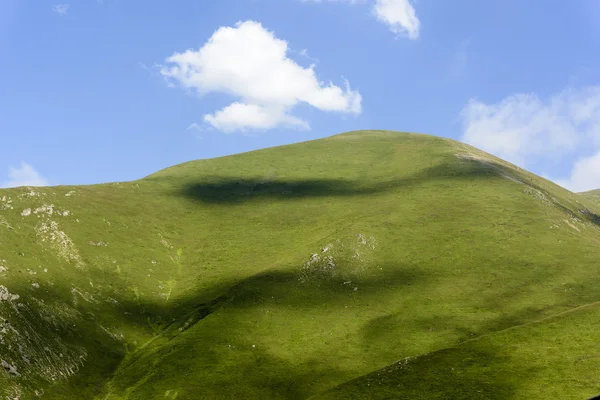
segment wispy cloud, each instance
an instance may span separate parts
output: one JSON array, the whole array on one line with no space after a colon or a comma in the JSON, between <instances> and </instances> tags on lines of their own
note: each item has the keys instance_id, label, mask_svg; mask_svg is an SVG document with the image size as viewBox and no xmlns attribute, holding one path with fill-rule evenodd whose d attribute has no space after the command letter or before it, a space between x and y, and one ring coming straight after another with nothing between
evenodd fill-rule
<instances>
[{"instance_id":1,"label":"wispy cloud","mask_svg":"<svg viewBox=\"0 0 600 400\"><path fill-rule=\"evenodd\" d=\"M57 5L53 5L52 8L54 12L61 16L66 16L68 12L70 5L68 4L55 4Z\"/></svg>"},{"instance_id":2,"label":"wispy cloud","mask_svg":"<svg viewBox=\"0 0 600 400\"><path fill-rule=\"evenodd\" d=\"M204 127L200 124L194 122L188 126L185 130L187 132L192 132L194 137L198 139L202 139L202 138L201 134L206 131L206 127Z\"/></svg>"},{"instance_id":3,"label":"wispy cloud","mask_svg":"<svg viewBox=\"0 0 600 400\"><path fill-rule=\"evenodd\" d=\"M23 186L48 186L48 181L43 177L29 164L22 162L20 167L9 167L8 176L8 180L4 181L0 186L0 187L7 188Z\"/></svg>"},{"instance_id":4,"label":"wispy cloud","mask_svg":"<svg viewBox=\"0 0 600 400\"><path fill-rule=\"evenodd\" d=\"M556 182L572 191L582 191L600 188L600 86L590 86L577 89L569 88L546 99L542 99L538 95L522 93L509 96L494 104L487 104L472 98L462 111L463 129L462 140L523 167L533 167L544 162L568 162L573 159L569 172L560 177L553 177Z\"/></svg>"},{"instance_id":5,"label":"wispy cloud","mask_svg":"<svg viewBox=\"0 0 600 400\"><path fill-rule=\"evenodd\" d=\"M461 76L465 71L467 66L468 60L468 51L471 41L470 39L466 39L460 42L453 55L449 70L449 75L454 78Z\"/></svg>"},{"instance_id":6,"label":"wispy cloud","mask_svg":"<svg viewBox=\"0 0 600 400\"><path fill-rule=\"evenodd\" d=\"M399 37L407 37L413 40L418 39L420 33L421 23L410 0L374 0L371 12L376 19L388 26L389 29ZM367 3L367 0L299 0L306 3L318 3L331 2L353 4Z\"/></svg>"},{"instance_id":7,"label":"wispy cloud","mask_svg":"<svg viewBox=\"0 0 600 400\"><path fill-rule=\"evenodd\" d=\"M186 128L186 131L193 131L200 132L203 130L200 124L199 124L195 122L191 124Z\"/></svg>"}]
</instances>

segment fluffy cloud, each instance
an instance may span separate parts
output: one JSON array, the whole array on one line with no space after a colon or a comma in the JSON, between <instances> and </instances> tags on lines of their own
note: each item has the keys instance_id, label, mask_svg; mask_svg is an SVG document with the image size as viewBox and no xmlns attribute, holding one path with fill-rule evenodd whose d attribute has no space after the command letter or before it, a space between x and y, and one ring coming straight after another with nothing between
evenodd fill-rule
<instances>
[{"instance_id":1,"label":"fluffy cloud","mask_svg":"<svg viewBox=\"0 0 600 400\"><path fill-rule=\"evenodd\" d=\"M409 0L375 0L372 10L373 15L381 22L387 25L391 31L400 36L405 36L413 40L419 38L420 25L420 21L417 16L414 8ZM367 0L300 0L304 2L311 2L315 3L330 2L347 3L352 4L363 3Z\"/></svg>"},{"instance_id":2,"label":"fluffy cloud","mask_svg":"<svg viewBox=\"0 0 600 400\"><path fill-rule=\"evenodd\" d=\"M167 65L161 67L160 72L170 83L204 94L212 92L226 93L241 99L220 110L204 116L204 121L216 128L228 132L250 129L267 129L279 126L308 127L308 123L292 115L291 111L294 106L304 103L323 111L331 111L356 114L360 114L362 98L358 91L352 90L347 81L344 88L337 86L332 83L326 84L318 80L312 65L306 69L287 57L288 47L287 42L278 38L259 23L253 21L237 22L236 27L220 27L201 48L173 54L166 61Z\"/></svg>"},{"instance_id":3,"label":"fluffy cloud","mask_svg":"<svg viewBox=\"0 0 600 400\"><path fill-rule=\"evenodd\" d=\"M63 16L67 15L69 7L69 4L57 4L52 6L53 11L58 14L58 15Z\"/></svg>"},{"instance_id":4,"label":"fluffy cloud","mask_svg":"<svg viewBox=\"0 0 600 400\"><path fill-rule=\"evenodd\" d=\"M307 122L287 114L283 109L275 107L267 107L255 104L247 104L235 102L219 111L205 116L204 120L214 127L225 132L230 132L240 130L247 128L260 129L264 130L273 128L279 125L283 126L307 128L309 127Z\"/></svg>"},{"instance_id":5,"label":"fluffy cloud","mask_svg":"<svg viewBox=\"0 0 600 400\"><path fill-rule=\"evenodd\" d=\"M9 180L2 183L1 187L5 188L9 188L23 186L47 186L48 182L30 165L23 162L19 168L11 167L10 166L8 174Z\"/></svg>"},{"instance_id":6,"label":"fluffy cloud","mask_svg":"<svg viewBox=\"0 0 600 400\"><path fill-rule=\"evenodd\" d=\"M545 100L541 99L536 94L517 94L506 98L495 104L487 104L471 99L461 112L463 123L463 141L524 167L535 166L539 161L575 159L569 178L556 181L571 190L579 191L600 188L600 86L593 86L580 89L568 89ZM589 157L590 152L599 153Z\"/></svg>"},{"instance_id":7,"label":"fluffy cloud","mask_svg":"<svg viewBox=\"0 0 600 400\"><path fill-rule=\"evenodd\" d=\"M399 35L404 35L413 40L419 38L420 22L416 15L415 9L411 4L409 0L376 0L375 4L373 8L373 12L377 19L387 25L391 31Z\"/></svg>"}]
</instances>

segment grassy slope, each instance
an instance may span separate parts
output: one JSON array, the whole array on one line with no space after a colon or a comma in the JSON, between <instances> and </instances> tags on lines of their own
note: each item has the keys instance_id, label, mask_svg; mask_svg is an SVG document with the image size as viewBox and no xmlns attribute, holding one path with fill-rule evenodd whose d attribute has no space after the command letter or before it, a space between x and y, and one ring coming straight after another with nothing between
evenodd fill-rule
<instances>
[{"instance_id":1,"label":"grassy slope","mask_svg":"<svg viewBox=\"0 0 600 400\"><path fill-rule=\"evenodd\" d=\"M584 399L600 393L600 385L597 380L598 372L598 342L600 338L597 324L600 317L600 303L592 303L586 306L551 317L466 341L458 346L444 349L409 359L400 360L382 369L343 384L331 390L310 398L315 400L338 399L489 399L528 398Z\"/></svg>"},{"instance_id":2,"label":"grassy slope","mask_svg":"<svg viewBox=\"0 0 600 400\"><path fill-rule=\"evenodd\" d=\"M578 193L589 200L597 202L600 202L600 189L596 189L598 190L586 191L588 192Z\"/></svg>"},{"instance_id":3,"label":"grassy slope","mask_svg":"<svg viewBox=\"0 0 600 400\"><path fill-rule=\"evenodd\" d=\"M19 370L19 377L0 374L0 396L44 390L44 398L148 399L153 398L303 398L323 392L404 358L439 353L451 364L467 353L477 360L502 358L501 375L511 376L514 396L520 396L518 381L531 387L548 382L542 374L511 375L512 369L546 362L530 356L550 346L543 328L514 329L476 341L465 341L600 300L598 281L600 233L596 205L551 183L469 147L447 140L428 136L382 132L355 132L315 141L174 166L136 182L78 187L60 187L29 190L0 190L0 240L1 284L21 298L0 301L5 333L0 333L0 357ZM573 353L578 342L598 343L594 330L577 330L563 323L556 350ZM559 391L585 397L600 392L598 385L573 371L571 385L554 384ZM502 343L528 343L530 353L514 352L514 358L503 358ZM21 211L46 204L71 213L65 216L40 212L22 217ZM442 374L434 385L440 392L454 390L454 377ZM489 366L474 363L469 371L473 383L489 374ZM342 398L359 379L326 394ZM420 371L432 371L431 363L417 364ZM589 363L597 375L600 366Z\"/></svg>"}]
</instances>

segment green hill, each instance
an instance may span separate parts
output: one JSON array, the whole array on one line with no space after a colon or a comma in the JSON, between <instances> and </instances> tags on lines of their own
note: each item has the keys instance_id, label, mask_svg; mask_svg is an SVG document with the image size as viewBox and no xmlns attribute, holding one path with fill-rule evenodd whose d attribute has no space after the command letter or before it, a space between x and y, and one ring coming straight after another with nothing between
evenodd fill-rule
<instances>
[{"instance_id":1,"label":"green hill","mask_svg":"<svg viewBox=\"0 0 600 400\"><path fill-rule=\"evenodd\" d=\"M600 189L596 190L585 192L579 194L592 201L599 202L600 202Z\"/></svg>"},{"instance_id":2,"label":"green hill","mask_svg":"<svg viewBox=\"0 0 600 400\"><path fill-rule=\"evenodd\" d=\"M359 131L318 140L174 166L137 181L76 187L21 188L0 190L0 363L0 398L88 399L321 398L583 398L600 394L599 332L600 270L600 205L468 145L432 136L382 131Z\"/></svg>"}]
</instances>

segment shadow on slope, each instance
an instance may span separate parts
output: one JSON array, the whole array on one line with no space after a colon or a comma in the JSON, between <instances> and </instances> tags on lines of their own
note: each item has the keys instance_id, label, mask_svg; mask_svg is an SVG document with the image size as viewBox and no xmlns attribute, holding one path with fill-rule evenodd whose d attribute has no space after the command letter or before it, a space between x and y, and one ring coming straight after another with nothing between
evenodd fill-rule
<instances>
[{"instance_id":1,"label":"shadow on slope","mask_svg":"<svg viewBox=\"0 0 600 400\"><path fill-rule=\"evenodd\" d=\"M473 160L462 160L458 162L444 162L437 165L420 170L415 173L407 175L400 171L397 178L381 180L373 184L373 179L365 180L357 180L337 178L333 179L274 179L224 176L218 177L207 177L199 181L186 184L179 194L191 199L207 203L239 203L247 201L262 199L290 200L295 199L321 197L333 197L371 195L395 190L425 183L429 180L441 180L487 178L505 178L504 166L490 162L484 165Z\"/></svg>"},{"instance_id":2,"label":"shadow on slope","mask_svg":"<svg viewBox=\"0 0 600 400\"><path fill-rule=\"evenodd\" d=\"M124 362L112 383L114 394L130 391L141 399L165 391L166 385L179 388L179 395L193 399L199 392L206 398L301 398L315 392L314 385L323 385L323 380L340 382L350 378L343 366L319 359L302 357L298 360L292 361L278 352L276 343L286 341L285 337L299 335L308 337L329 331L337 323L331 320L324 326L313 317L323 318L323 307L341 309L358 301L373 300L390 292L399 290L425 278L420 271L400 266L388 267L385 273L376 273L356 279L357 291L340 277L300 283L298 271L272 271L258 274L231 285L224 294L208 302L198 303L192 311L170 323L150 342ZM182 374L182 370L204 378L192 383ZM284 345L298 350L298 342ZM256 319L261 328L250 322ZM195 330L191 336L185 333L189 330ZM275 331L278 337L269 338ZM166 381L159 377L169 377Z\"/></svg>"},{"instance_id":3,"label":"shadow on slope","mask_svg":"<svg viewBox=\"0 0 600 400\"><path fill-rule=\"evenodd\" d=\"M440 350L423 356L401 360L382 369L343 384L329 391L310 398L315 400L320 399L467 399L513 399L517 388L512 384L514 376L532 376L536 371L514 364L516 370L506 371L499 368L509 361L500 349L474 344L475 345Z\"/></svg>"},{"instance_id":4,"label":"shadow on slope","mask_svg":"<svg viewBox=\"0 0 600 400\"><path fill-rule=\"evenodd\" d=\"M598 301L574 308L553 316L463 342L454 347L432 352L421 356L400 360L379 370L354 379L313 397L314 399L455 399L588 398L599 391L598 383L597 323L600 311Z\"/></svg>"},{"instance_id":5,"label":"shadow on slope","mask_svg":"<svg viewBox=\"0 0 600 400\"><path fill-rule=\"evenodd\" d=\"M188 185L183 192L187 197L209 203L235 203L262 198L291 199L314 197L339 196L348 196L360 194L369 194L377 192L377 188L371 187L361 187L359 182L341 179L315 179L293 180L276 180L266 181L262 179L241 178L232 178L226 177L209 180L199 183Z\"/></svg>"},{"instance_id":6,"label":"shadow on slope","mask_svg":"<svg viewBox=\"0 0 600 400\"><path fill-rule=\"evenodd\" d=\"M425 280L424 272L416 269L398 266L383 266L390 272L367 275L354 279L354 286L349 286L344 276L320 279L309 282L300 282L298 270L286 271L269 271L250 276L238 282L231 281L222 283L220 286L222 294L207 302L202 292L169 309L155 305L143 304L144 309L160 310L160 314L168 313L181 316L165 324L158 335L153 339L173 339L189 329L213 313L224 307L241 311L255 307L269 306L302 309L318 308L325 303L330 304L342 303L357 294L353 289L356 285L360 286L360 297L365 298L372 296L382 296L384 292L397 290ZM150 318L160 315L147 313Z\"/></svg>"},{"instance_id":7,"label":"shadow on slope","mask_svg":"<svg viewBox=\"0 0 600 400\"><path fill-rule=\"evenodd\" d=\"M130 315L134 305L100 301L86 291L77 291L78 295L86 296L76 301L72 287L60 281L50 285L43 281L36 291L21 282L3 282L9 286L11 291L19 294L19 299L0 302L0 358L13 367L17 374L5 373L0 369L0 396L32 398L42 392L48 399L81 398L91 398L103 392L104 386L125 355L125 345L119 329L114 326L124 327L131 324Z\"/></svg>"}]
</instances>

